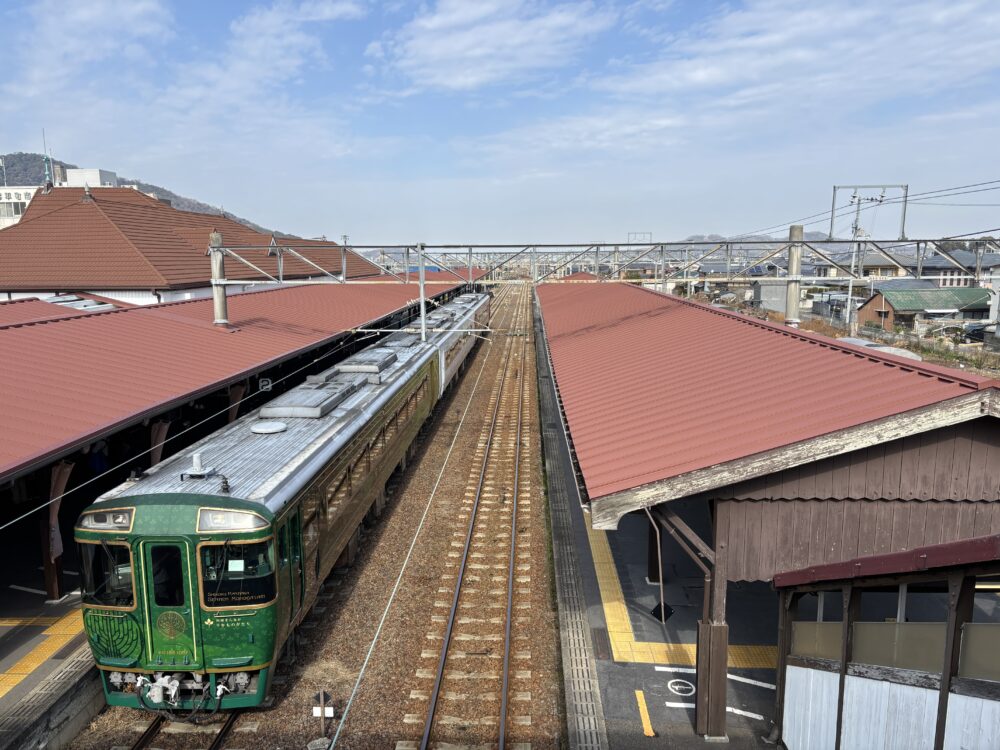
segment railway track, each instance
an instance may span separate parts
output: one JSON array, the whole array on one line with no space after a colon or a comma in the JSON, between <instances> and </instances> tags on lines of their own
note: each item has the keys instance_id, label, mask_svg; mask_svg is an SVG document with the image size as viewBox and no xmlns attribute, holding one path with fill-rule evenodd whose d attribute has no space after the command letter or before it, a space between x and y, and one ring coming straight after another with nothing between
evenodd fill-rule
<instances>
[{"instance_id":1,"label":"railway track","mask_svg":"<svg viewBox=\"0 0 1000 750\"><path fill-rule=\"evenodd\" d=\"M516 295L500 371L488 407L489 420L477 450L478 470L466 492L468 515L457 572L441 642L420 745L421 750L431 747L432 743L482 741L497 742L502 749L507 743L511 692L525 675L518 671L511 675L512 638L516 600L520 593L518 579L531 580L518 574L519 524L524 521L519 503L522 487L521 461L526 448L522 439L526 394L533 379L523 376L528 351L526 330L531 296L522 288L510 293ZM529 693L523 690L515 692L521 697Z\"/></svg>"},{"instance_id":2,"label":"railway track","mask_svg":"<svg viewBox=\"0 0 1000 750\"><path fill-rule=\"evenodd\" d=\"M155 738L159 736L163 726L168 721L162 716L155 716L147 728L131 747L131 750L143 750L149 747ZM209 750L221 750L228 736L237 722L240 712L234 711L229 713L225 721L214 736L212 742L209 746Z\"/></svg>"}]
</instances>

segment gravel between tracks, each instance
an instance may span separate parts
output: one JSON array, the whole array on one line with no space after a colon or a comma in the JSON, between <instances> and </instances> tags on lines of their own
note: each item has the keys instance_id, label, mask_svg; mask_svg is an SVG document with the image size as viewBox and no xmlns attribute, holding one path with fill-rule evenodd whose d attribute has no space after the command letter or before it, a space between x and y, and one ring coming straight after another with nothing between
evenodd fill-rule
<instances>
[{"instance_id":1,"label":"gravel between tracks","mask_svg":"<svg viewBox=\"0 0 1000 750\"><path fill-rule=\"evenodd\" d=\"M433 671L437 661L420 655L441 646L426 637L441 628L433 618L448 614L433 604L451 595L437 591L454 585L443 580L454 533L454 518L462 503L470 474L478 469L473 458L488 416L489 395L502 366L503 332L478 348L459 384L440 406L414 461L400 479L380 522L367 534L355 565L344 575L332 575L301 632L298 662L278 669L273 708L244 714L226 745L230 748L301 748L320 736L320 719L312 717L313 696L321 689L330 693L341 710L349 696L460 421L481 368L482 377L410 563L338 743L340 748L394 748L399 740L419 740L423 724L405 723L404 716L421 710L411 697L418 669ZM558 619L553 594L546 506L542 490L537 395L533 387L526 396L525 438L530 447L522 461L532 487L529 554L532 567L527 592L514 601L530 601L530 607L516 610L511 663L512 676L520 672L515 688L531 707L526 711L512 698L510 715L530 713L530 724L509 725L510 743L530 743L531 748L559 748L563 725L558 654ZM107 709L75 740L74 748L105 748L131 745L148 720L139 712L127 709ZM161 734L153 744L161 749L207 747L211 735L203 733ZM534 383L534 348L528 345L523 376ZM511 289L505 304L530 291L524 287ZM337 722L327 721L326 736L332 736ZM509 319L504 312L493 323L502 326ZM530 336L531 326L528 320L520 328ZM530 652L530 659L517 658L519 652ZM433 678L423 680L428 691ZM504 543L496 552L506 554Z\"/></svg>"}]
</instances>

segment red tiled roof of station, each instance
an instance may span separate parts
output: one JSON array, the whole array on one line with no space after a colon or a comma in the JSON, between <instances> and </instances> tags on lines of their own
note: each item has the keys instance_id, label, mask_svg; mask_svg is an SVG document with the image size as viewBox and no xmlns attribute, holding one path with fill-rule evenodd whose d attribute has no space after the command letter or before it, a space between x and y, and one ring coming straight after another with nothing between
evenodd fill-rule
<instances>
[{"instance_id":1,"label":"red tiled roof of station","mask_svg":"<svg viewBox=\"0 0 1000 750\"><path fill-rule=\"evenodd\" d=\"M419 295L415 284L378 285L306 285L229 296L230 329L212 325L212 301L208 299L118 310L0 328L0 348L8 365L0 395L0 477L10 475L127 424L158 413L173 404L239 381L266 367L331 340L343 332L370 323L412 303ZM432 293L448 291L439 286Z\"/></svg>"},{"instance_id":2,"label":"red tiled roof of station","mask_svg":"<svg viewBox=\"0 0 1000 750\"><path fill-rule=\"evenodd\" d=\"M277 259L267 253L272 237L249 228L227 217L177 210L141 192L126 188L102 188L91 190L89 198L82 188L57 188L48 193L38 193L20 222L0 231L0 289L42 291L100 289L168 289L207 285L211 268L206 254L210 231L220 231L225 246L255 247L238 253L270 275L277 275ZM341 249L333 243L287 238L273 240L280 246L289 245L313 262L335 274L341 273ZM313 266L287 254L284 263L285 278L301 278L321 275ZM378 268L355 253L348 251L348 278L366 277L380 273ZM261 275L234 259L227 260L227 278L238 280L262 279Z\"/></svg>"},{"instance_id":3,"label":"red tiled roof of station","mask_svg":"<svg viewBox=\"0 0 1000 750\"><path fill-rule=\"evenodd\" d=\"M598 277L590 272L582 271L578 271L553 280L554 283L561 282L572 282L597 281Z\"/></svg>"},{"instance_id":4,"label":"red tiled roof of station","mask_svg":"<svg viewBox=\"0 0 1000 750\"><path fill-rule=\"evenodd\" d=\"M611 283L579 285L555 283L537 287L554 370L579 465L590 497L595 499L926 406L979 389L998 386L998 381L855 347L813 333L799 331L629 285Z\"/></svg>"},{"instance_id":5,"label":"red tiled roof of station","mask_svg":"<svg viewBox=\"0 0 1000 750\"><path fill-rule=\"evenodd\" d=\"M0 327L5 326L63 318L74 317L85 314L86 312L51 303L35 298L28 298L12 301L0 302Z\"/></svg>"}]
</instances>

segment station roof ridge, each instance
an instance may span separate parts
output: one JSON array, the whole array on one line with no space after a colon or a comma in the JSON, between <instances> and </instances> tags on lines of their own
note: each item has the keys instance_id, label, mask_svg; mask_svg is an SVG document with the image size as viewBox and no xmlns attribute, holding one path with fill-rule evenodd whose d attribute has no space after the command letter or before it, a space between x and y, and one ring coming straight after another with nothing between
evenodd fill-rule
<instances>
[{"instance_id":1,"label":"station roof ridge","mask_svg":"<svg viewBox=\"0 0 1000 750\"><path fill-rule=\"evenodd\" d=\"M555 377L577 459L600 528L613 528L622 512L700 492L801 463L888 440L890 434L913 434L987 415L1000 416L999 381L842 343L827 337L626 284L564 285L540 284L537 291ZM729 425L720 436L718 425Z\"/></svg>"}]
</instances>

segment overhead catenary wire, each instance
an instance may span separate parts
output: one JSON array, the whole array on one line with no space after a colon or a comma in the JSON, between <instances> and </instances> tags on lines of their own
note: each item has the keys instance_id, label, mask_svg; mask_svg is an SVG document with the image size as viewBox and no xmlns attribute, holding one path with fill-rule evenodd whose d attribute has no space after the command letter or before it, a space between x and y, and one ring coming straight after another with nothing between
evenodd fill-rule
<instances>
[{"instance_id":1,"label":"overhead catenary wire","mask_svg":"<svg viewBox=\"0 0 1000 750\"><path fill-rule=\"evenodd\" d=\"M829 219L832 210L828 209L824 211L766 227L730 236L725 239L731 241L738 240L749 236L761 234L784 228L790 225L809 222L803 226L819 223ZM991 185L1000 185L1000 179L986 181L910 194L907 198L907 203L918 202L921 197L949 197L944 195L937 195ZM882 204L902 202L902 197L884 200ZM836 207L838 212L844 209L853 209L850 203ZM809 221L818 217L819 221ZM974 189L967 192L979 192ZM990 190L1000 189L997 187Z\"/></svg>"}]
</instances>

